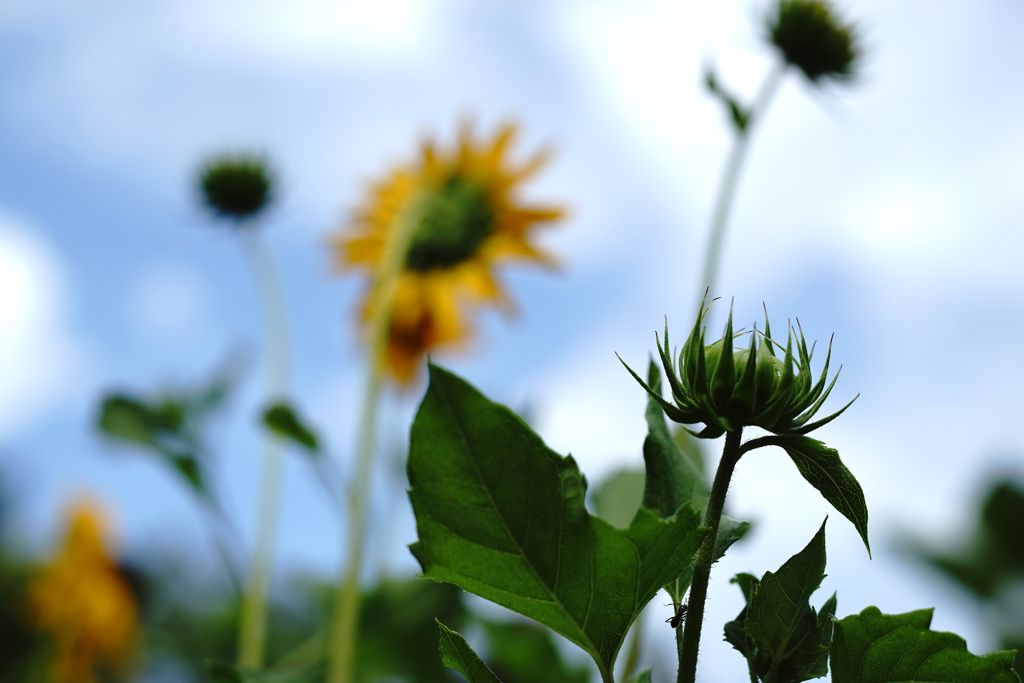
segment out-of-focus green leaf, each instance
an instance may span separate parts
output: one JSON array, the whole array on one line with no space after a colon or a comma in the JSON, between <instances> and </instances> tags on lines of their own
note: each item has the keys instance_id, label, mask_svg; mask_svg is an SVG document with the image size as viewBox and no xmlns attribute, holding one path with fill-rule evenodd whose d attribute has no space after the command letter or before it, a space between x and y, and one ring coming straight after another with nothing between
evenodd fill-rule
<instances>
[{"instance_id":1,"label":"out-of-focus green leaf","mask_svg":"<svg viewBox=\"0 0 1024 683\"><path fill-rule=\"evenodd\" d=\"M534 683L542 673L544 679L564 683L589 683L591 670L587 667L573 666L566 662L553 640L555 636L551 630L532 621L498 622L485 620L481 622L486 636L487 665L503 683Z\"/></svg>"},{"instance_id":2,"label":"out-of-focus green leaf","mask_svg":"<svg viewBox=\"0 0 1024 683\"><path fill-rule=\"evenodd\" d=\"M460 629L469 617L462 601L464 593L455 586L414 578L408 580L383 582L364 596L360 609L360 640L357 655L357 664L360 680L370 680L398 678L419 683L435 683L447 680L446 671L438 656L437 631L433 619L439 619ZM324 620L329 620L332 590L326 590ZM402 653L396 658L396 648Z\"/></svg>"},{"instance_id":3,"label":"out-of-focus green leaf","mask_svg":"<svg viewBox=\"0 0 1024 683\"><path fill-rule=\"evenodd\" d=\"M652 683L651 671L652 670L648 669L638 673L627 680L627 683Z\"/></svg>"},{"instance_id":4,"label":"out-of-focus green leaf","mask_svg":"<svg viewBox=\"0 0 1024 683\"><path fill-rule=\"evenodd\" d=\"M687 430L678 425L672 431L673 439L682 453L691 464L693 471L698 474L705 490L708 490L707 459L704 441L695 437Z\"/></svg>"},{"instance_id":5,"label":"out-of-focus green leaf","mask_svg":"<svg viewBox=\"0 0 1024 683\"><path fill-rule=\"evenodd\" d=\"M459 672L471 683L502 683L472 649L460 634L448 628L438 620L435 620L440 630L439 645L439 651L443 664Z\"/></svg>"},{"instance_id":6,"label":"out-of-focus green leaf","mask_svg":"<svg viewBox=\"0 0 1024 683\"><path fill-rule=\"evenodd\" d=\"M595 514L616 528L623 529L628 527L640 506L644 490L644 471L637 469L621 469L613 473L596 486L592 496Z\"/></svg>"},{"instance_id":7,"label":"out-of-focus green leaf","mask_svg":"<svg viewBox=\"0 0 1024 683\"><path fill-rule=\"evenodd\" d=\"M1020 678L1012 668L1014 653L1010 651L996 652L980 657L968 652L964 639L954 634L929 630L933 610L928 609L897 615L884 615L875 607L868 607L859 614L846 617L835 624L835 632L831 647L832 683L940 682L945 683L1020 683Z\"/></svg>"},{"instance_id":8,"label":"out-of-focus green leaf","mask_svg":"<svg viewBox=\"0 0 1024 683\"><path fill-rule=\"evenodd\" d=\"M413 424L408 469L410 496L417 522L418 541L409 546L427 577L452 583L549 626L591 654L603 676L609 673L631 623L657 591L691 562L707 531L698 527L699 514L686 505L664 521L642 506L628 529L618 530L586 512L584 505L586 483L573 459L553 453L512 411L491 402L455 375L431 365L429 387Z\"/></svg>"},{"instance_id":9,"label":"out-of-focus green leaf","mask_svg":"<svg viewBox=\"0 0 1024 683\"><path fill-rule=\"evenodd\" d=\"M199 445L186 420L184 406L179 402L168 399L150 403L126 394L108 394L102 400L97 426L105 434L115 440L126 441L156 456L181 478L193 491L202 497L207 497L210 492L205 480L203 468L198 456Z\"/></svg>"},{"instance_id":10,"label":"out-of-focus green leaf","mask_svg":"<svg viewBox=\"0 0 1024 683\"><path fill-rule=\"evenodd\" d=\"M318 454L320 450L318 437L297 414L291 406L285 403L275 403L266 409L263 415L263 425L279 436L289 440L296 444L311 454Z\"/></svg>"},{"instance_id":11,"label":"out-of-focus green leaf","mask_svg":"<svg viewBox=\"0 0 1024 683\"><path fill-rule=\"evenodd\" d=\"M643 506L653 511L662 519L668 518L684 504L689 503L696 509L703 510L706 505L708 493L702 472L695 467L692 459L684 454L669 431L661 404L649 395L645 413L648 426L648 433L643 446L646 475L643 499ZM653 392L661 393L661 371L652 358L649 366L648 385Z\"/></svg>"},{"instance_id":12,"label":"out-of-focus green leaf","mask_svg":"<svg viewBox=\"0 0 1024 683\"><path fill-rule=\"evenodd\" d=\"M155 456L174 472L200 497L212 500L212 493L206 480L204 463L205 425L216 409L221 408L239 376L239 364L232 360L218 370L208 382L198 388L167 393L152 399L147 399L125 392L110 392L102 397L96 421L97 428L112 440L125 442Z\"/></svg>"},{"instance_id":13,"label":"out-of-focus green leaf","mask_svg":"<svg viewBox=\"0 0 1024 683\"><path fill-rule=\"evenodd\" d=\"M98 424L99 428L109 436L137 443L148 447L159 448L162 440L167 436L175 434L182 426L182 411L173 409L169 404L151 406L129 395L116 393L105 396L102 402Z\"/></svg>"},{"instance_id":14,"label":"out-of-focus green leaf","mask_svg":"<svg viewBox=\"0 0 1024 683\"><path fill-rule=\"evenodd\" d=\"M260 671L241 668L224 662L214 661L209 661L206 665L208 683L312 683L320 675L320 671L283 672L264 670Z\"/></svg>"}]
</instances>

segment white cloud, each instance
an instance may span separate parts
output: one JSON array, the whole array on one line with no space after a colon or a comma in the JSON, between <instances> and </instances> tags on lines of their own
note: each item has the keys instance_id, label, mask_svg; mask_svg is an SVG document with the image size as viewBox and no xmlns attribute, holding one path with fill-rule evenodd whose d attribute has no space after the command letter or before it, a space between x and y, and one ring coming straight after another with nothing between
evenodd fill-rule
<instances>
[{"instance_id":1,"label":"white cloud","mask_svg":"<svg viewBox=\"0 0 1024 683\"><path fill-rule=\"evenodd\" d=\"M62 267L48 245L17 219L0 214L0 347L0 435L10 434L38 416L56 400L77 368L77 351L66 326L65 309L66 288Z\"/></svg>"}]
</instances>

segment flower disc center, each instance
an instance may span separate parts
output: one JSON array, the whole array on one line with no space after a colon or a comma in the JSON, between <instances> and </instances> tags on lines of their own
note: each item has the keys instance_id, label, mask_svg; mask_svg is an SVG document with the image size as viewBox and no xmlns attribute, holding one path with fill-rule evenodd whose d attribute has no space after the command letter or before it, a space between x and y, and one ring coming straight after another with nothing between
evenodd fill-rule
<instances>
[{"instance_id":1,"label":"flower disc center","mask_svg":"<svg viewBox=\"0 0 1024 683\"><path fill-rule=\"evenodd\" d=\"M409 269L420 271L451 267L473 256L492 233L495 213L483 187L457 175L451 175L441 186L425 197L421 216L412 239L406 262Z\"/></svg>"}]
</instances>

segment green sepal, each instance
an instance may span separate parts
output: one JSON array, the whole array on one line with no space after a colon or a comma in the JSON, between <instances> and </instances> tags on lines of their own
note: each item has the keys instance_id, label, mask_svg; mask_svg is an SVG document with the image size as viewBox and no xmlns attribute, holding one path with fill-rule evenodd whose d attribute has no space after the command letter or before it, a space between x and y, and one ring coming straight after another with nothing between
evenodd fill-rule
<instances>
[{"instance_id":1,"label":"green sepal","mask_svg":"<svg viewBox=\"0 0 1024 683\"><path fill-rule=\"evenodd\" d=\"M956 634L929 630L933 610L925 609L898 615L884 615L874 606L865 609L858 615L851 615L836 622L831 647L831 670L833 683L876 683L924 681L950 683L1020 683L1020 678L1012 667L1015 652L1011 651L994 652L983 656L975 656L967 650L965 641Z\"/></svg>"},{"instance_id":2,"label":"green sepal","mask_svg":"<svg viewBox=\"0 0 1024 683\"><path fill-rule=\"evenodd\" d=\"M726 407L733 395L736 384L736 375L733 348L733 322L732 310L730 310L724 334L721 340L712 345L707 351L710 370L712 354L717 352L718 360L712 372L711 397L715 406Z\"/></svg>"},{"instance_id":3,"label":"green sepal","mask_svg":"<svg viewBox=\"0 0 1024 683\"><path fill-rule=\"evenodd\" d=\"M692 414L667 401L660 395L660 391L656 391L649 386L629 365L616 354L622 364L633 377L645 390L650 398L656 401L670 419L677 422L691 424L699 420Z\"/></svg>"},{"instance_id":4,"label":"green sepal","mask_svg":"<svg viewBox=\"0 0 1024 683\"><path fill-rule=\"evenodd\" d=\"M444 625L441 621L435 619L440 632L439 641L439 654L444 665L460 673L471 683L502 683L472 649L462 635Z\"/></svg>"},{"instance_id":5,"label":"green sepal","mask_svg":"<svg viewBox=\"0 0 1024 683\"><path fill-rule=\"evenodd\" d=\"M778 366L778 361L770 350L771 343L766 333L758 344L756 356L757 372L757 405L766 405L779 383ZM755 326L753 334L757 338L758 332Z\"/></svg>"},{"instance_id":6,"label":"green sepal","mask_svg":"<svg viewBox=\"0 0 1024 683\"><path fill-rule=\"evenodd\" d=\"M806 424L800 428L793 431L792 433L798 435L805 435L829 423L837 418L851 406L859 396L859 394L839 410L832 414L826 417L809 424Z\"/></svg>"},{"instance_id":7,"label":"green sepal","mask_svg":"<svg viewBox=\"0 0 1024 683\"><path fill-rule=\"evenodd\" d=\"M727 412L731 414L749 415L753 412L756 402L758 390L757 383L757 336L755 331L751 336L751 344L743 359L743 371L736 385L732 396L727 407Z\"/></svg>"},{"instance_id":8,"label":"green sepal","mask_svg":"<svg viewBox=\"0 0 1024 683\"><path fill-rule=\"evenodd\" d=\"M824 498L838 511L851 521L861 537L870 556L871 552L868 537L868 511L862 488L859 483L842 462L836 450L825 446L823 442L803 435L780 435L771 438L771 443L782 447L794 462L803 478L821 493Z\"/></svg>"}]
</instances>

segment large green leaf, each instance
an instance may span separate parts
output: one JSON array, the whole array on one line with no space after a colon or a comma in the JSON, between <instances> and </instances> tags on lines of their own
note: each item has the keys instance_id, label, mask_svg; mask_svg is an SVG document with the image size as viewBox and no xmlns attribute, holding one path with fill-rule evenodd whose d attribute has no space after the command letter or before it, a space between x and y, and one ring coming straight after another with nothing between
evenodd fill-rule
<instances>
[{"instance_id":1,"label":"large green leaf","mask_svg":"<svg viewBox=\"0 0 1024 683\"><path fill-rule=\"evenodd\" d=\"M834 449L826 447L824 443L810 437L797 435L781 435L772 437L770 442L783 448L791 458L806 481L816 488L829 503L854 524L865 545L870 557L870 547L868 537L868 511L862 488L854 477L841 461L838 452Z\"/></svg>"},{"instance_id":2,"label":"large green leaf","mask_svg":"<svg viewBox=\"0 0 1024 683\"><path fill-rule=\"evenodd\" d=\"M671 516L680 507L689 502L698 510L703 510L707 503L708 490L701 471L696 467L693 460L683 453L675 439L669 431L661 404L649 395L645 413L649 432L643 446L646 474L643 501L643 506L655 512L663 519ZM657 364L651 359L647 383L653 392L661 393L661 372Z\"/></svg>"},{"instance_id":3,"label":"large green leaf","mask_svg":"<svg viewBox=\"0 0 1024 683\"><path fill-rule=\"evenodd\" d=\"M767 572L760 581L750 575L742 574L733 579L743 591L747 606L738 619L726 625L726 640L746 656L754 671L767 683L793 683L823 676L827 673L828 646L832 631L832 616L835 611L835 596L826 601L819 616L809 602L810 595L819 587L825 575L825 523L803 550L785 562L776 573Z\"/></svg>"},{"instance_id":4,"label":"large green leaf","mask_svg":"<svg viewBox=\"0 0 1024 683\"><path fill-rule=\"evenodd\" d=\"M995 652L981 657L969 653L964 639L954 634L929 630L933 610L925 609L899 615L884 615L875 607L868 607L858 615L851 615L837 622L831 648L832 683L910 683L926 681L936 683L1020 683L1020 678L1012 668L1014 651Z\"/></svg>"},{"instance_id":5,"label":"large green leaf","mask_svg":"<svg viewBox=\"0 0 1024 683\"><path fill-rule=\"evenodd\" d=\"M471 683L502 683L472 649L462 635L450 629L438 620L435 620L440 630L439 645L439 651L442 661L446 666L459 672Z\"/></svg>"},{"instance_id":6,"label":"large green leaf","mask_svg":"<svg viewBox=\"0 0 1024 683\"><path fill-rule=\"evenodd\" d=\"M686 505L666 520L641 507L628 529L618 530L585 511L586 482L573 459L555 454L509 409L491 402L463 380L431 364L430 385L413 424L408 465L409 493L416 519L419 540L409 547L428 578L456 584L467 590L545 624L590 653L604 678L610 675L614 660L633 621L656 592L691 562L707 531L698 527L698 513Z\"/></svg>"}]
</instances>

